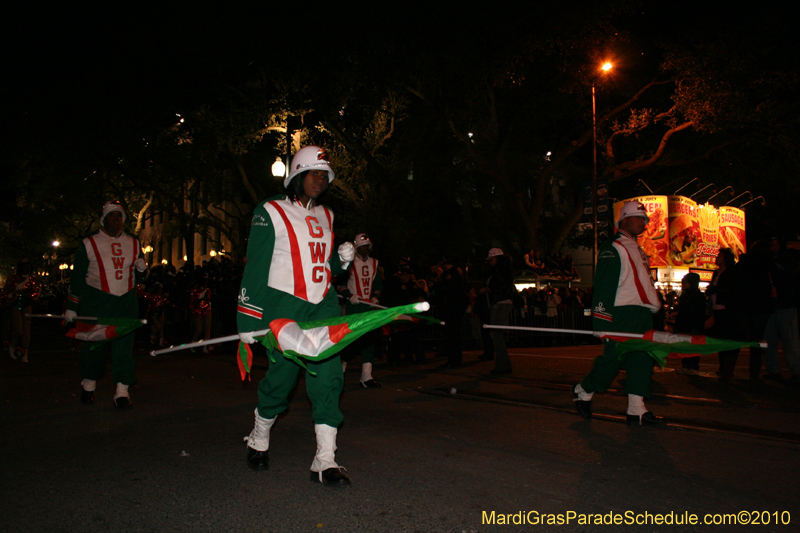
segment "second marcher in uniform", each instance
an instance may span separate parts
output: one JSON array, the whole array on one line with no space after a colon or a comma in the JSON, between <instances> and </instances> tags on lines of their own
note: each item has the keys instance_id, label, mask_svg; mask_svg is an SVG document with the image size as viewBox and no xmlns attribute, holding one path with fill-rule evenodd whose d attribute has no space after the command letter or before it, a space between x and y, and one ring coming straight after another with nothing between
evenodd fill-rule
<instances>
[{"instance_id":1,"label":"second marcher in uniform","mask_svg":"<svg viewBox=\"0 0 800 533\"><path fill-rule=\"evenodd\" d=\"M373 245L368 235L361 233L356 236L354 241L356 255L352 263L346 285L340 288L340 295L347 300L345 311L347 315L367 312L376 309L364 301L379 304L379 298L383 285L383 278L378 266L378 260L369 256ZM353 356L360 353L362 365L360 383L363 388L381 388L381 384L373 378L372 371L375 358L375 349L378 342L380 333L376 330L365 335L348 347L342 357L348 359ZM347 360L342 362L343 372L346 368Z\"/></svg>"}]
</instances>

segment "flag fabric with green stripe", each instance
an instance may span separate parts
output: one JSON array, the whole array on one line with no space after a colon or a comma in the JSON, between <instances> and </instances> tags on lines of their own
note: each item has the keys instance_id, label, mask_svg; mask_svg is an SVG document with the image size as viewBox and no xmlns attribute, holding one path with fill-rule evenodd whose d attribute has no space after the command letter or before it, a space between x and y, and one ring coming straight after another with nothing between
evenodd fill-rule
<instances>
[{"instance_id":1,"label":"flag fabric with green stripe","mask_svg":"<svg viewBox=\"0 0 800 533\"><path fill-rule=\"evenodd\" d=\"M643 338L632 338L616 336L612 332L600 334L600 338L619 341L615 348L619 356L625 353L637 351L645 352L651 357L663 368L667 359L671 354L680 357L690 357L747 347L759 347L759 342L746 342L714 338L702 335L685 335L668 333L655 330L651 330L643 334Z\"/></svg>"},{"instance_id":2,"label":"flag fabric with green stripe","mask_svg":"<svg viewBox=\"0 0 800 533\"><path fill-rule=\"evenodd\" d=\"M285 357L306 368L301 359L317 362L328 359L365 334L397 319L403 315L412 315L427 311L431 306L425 302L308 322L298 322L288 319L275 319L270 324L270 331L260 340L269 352L276 350L281 351ZM244 367L249 374L250 362L240 348L239 355L241 371Z\"/></svg>"}]
</instances>

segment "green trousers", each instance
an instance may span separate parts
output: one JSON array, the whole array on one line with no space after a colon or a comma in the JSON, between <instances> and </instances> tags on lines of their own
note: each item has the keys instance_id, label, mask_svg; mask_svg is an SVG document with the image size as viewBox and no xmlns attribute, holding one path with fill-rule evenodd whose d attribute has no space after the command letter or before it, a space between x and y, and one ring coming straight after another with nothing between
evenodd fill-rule
<instances>
[{"instance_id":1,"label":"green trousers","mask_svg":"<svg viewBox=\"0 0 800 533\"><path fill-rule=\"evenodd\" d=\"M314 423L338 427L344 419L339 407L339 401L344 382L340 356L335 356L321 362L306 362L309 370L315 372L315 376L307 372L305 377L307 394L312 404L312 416ZM288 407L288 397L295 386L302 368L295 363L283 357L282 353L275 351L270 355L277 362L271 363L265 377L260 381L258 389L258 413L264 418L271 419L284 412ZM335 292L331 291L321 303L315 305L287 294L274 291L275 295L271 302L276 305L268 312L276 317L290 318L299 322L309 321L339 316L340 310Z\"/></svg>"},{"instance_id":2,"label":"green trousers","mask_svg":"<svg viewBox=\"0 0 800 533\"><path fill-rule=\"evenodd\" d=\"M133 346L135 338L135 333L131 333L112 341L101 344L88 342L84 342L80 355L80 371L83 379L97 380L104 375L107 363L110 357L112 369L112 379L114 383L122 383L128 385L135 383ZM114 296L88 286L82 296L79 314L83 316L91 316L121 318L136 318L138 314L138 302L135 289L121 296Z\"/></svg>"},{"instance_id":3,"label":"green trousers","mask_svg":"<svg viewBox=\"0 0 800 533\"><path fill-rule=\"evenodd\" d=\"M618 342L611 340L603 340L603 354L595 358L592 369L581 381L582 388L587 392L605 392L621 370L626 370L625 385L625 394L634 394L648 398L651 394L651 384L654 365L654 361L646 352L631 352L618 356L615 346Z\"/></svg>"}]
</instances>

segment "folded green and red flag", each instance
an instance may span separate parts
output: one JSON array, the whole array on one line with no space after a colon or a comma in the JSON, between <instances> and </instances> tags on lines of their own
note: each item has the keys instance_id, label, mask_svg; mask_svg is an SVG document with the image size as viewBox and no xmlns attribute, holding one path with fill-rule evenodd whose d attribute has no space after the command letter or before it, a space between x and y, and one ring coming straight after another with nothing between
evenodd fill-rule
<instances>
[{"instance_id":1,"label":"folded green and red flag","mask_svg":"<svg viewBox=\"0 0 800 533\"><path fill-rule=\"evenodd\" d=\"M97 317L95 324L84 321L75 321L74 326L67 331L66 336L75 339L94 343L91 347L93 350L97 345L110 341L128 334L136 330L144 324L142 320L136 319Z\"/></svg>"},{"instance_id":2,"label":"folded green and red flag","mask_svg":"<svg viewBox=\"0 0 800 533\"><path fill-rule=\"evenodd\" d=\"M414 315L427 311L431 306L426 302L413 304L320 320L299 323L289 319L275 319L270 324L270 331L260 339L270 354L274 350L281 351L285 357L295 362L308 370L310 374L315 375L300 359L316 362L328 359L365 334L397 319L402 315ZM243 380L250 371L252 364L252 355L240 345L239 352L239 365Z\"/></svg>"},{"instance_id":3,"label":"folded green and red flag","mask_svg":"<svg viewBox=\"0 0 800 533\"><path fill-rule=\"evenodd\" d=\"M686 335L650 330L640 338L635 338L615 336L613 332L602 333L598 336L602 339L609 339L619 341L615 348L619 356L629 352L640 351L645 352L651 357L663 368L666 364L666 360L671 354L678 357L690 357L747 347L759 347L759 342L746 342L715 338L702 335Z\"/></svg>"}]
</instances>

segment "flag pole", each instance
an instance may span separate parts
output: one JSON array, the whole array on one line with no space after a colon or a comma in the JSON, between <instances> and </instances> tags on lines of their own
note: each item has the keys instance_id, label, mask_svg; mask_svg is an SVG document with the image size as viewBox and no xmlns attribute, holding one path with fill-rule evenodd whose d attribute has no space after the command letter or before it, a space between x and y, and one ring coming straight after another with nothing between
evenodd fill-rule
<instances>
[{"instance_id":1,"label":"flag pole","mask_svg":"<svg viewBox=\"0 0 800 533\"><path fill-rule=\"evenodd\" d=\"M47 314L36 314L26 313L24 316L34 318L52 318L66 320L66 317L63 315ZM76 316L71 318L73 320L96 321L100 318L97 317L85 316ZM128 319L131 320L136 320L143 324L147 324L147 319Z\"/></svg>"},{"instance_id":2,"label":"flag pole","mask_svg":"<svg viewBox=\"0 0 800 533\"><path fill-rule=\"evenodd\" d=\"M482 328L489 329L503 329L529 331L578 334L591 335L598 337L618 337L640 339L646 338L644 334L613 332L603 331L581 330L550 328L514 326L484 324ZM691 342L692 335L670 334L675 338L675 342L682 341ZM767 347L767 342L758 342L759 346L763 348Z\"/></svg>"},{"instance_id":3,"label":"flag pole","mask_svg":"<svg viewBox=\"0 0 800 533\"><path fill-rule=\"evenodd\" d=\"M232 335L189 343L176 346L171 346L167 348L151 351L149 355L155 356L182 350L191 349L209 345L233 341L239 341L240 339L238 334ZM252 334L255 337L265 336L271 329L265 329L263 330L253 331Z\"/></svg>"},{"instance_id":4,"label":"flag pole","mask_svg":"<svg viewBox=\"0 0 800 533\"><path fill-rule=\"evenodd\" d=\"M383 306L379 305L367 300L359 299L359 303L370 306L380 309L388 309L388 307ZM440 326L441 325L445 325L445 321L439 321ZM343 299L344 299L344 297L340 295L338 296Z\"/></svg>"}]
</instances>

